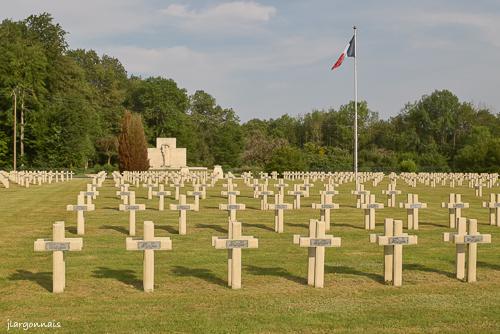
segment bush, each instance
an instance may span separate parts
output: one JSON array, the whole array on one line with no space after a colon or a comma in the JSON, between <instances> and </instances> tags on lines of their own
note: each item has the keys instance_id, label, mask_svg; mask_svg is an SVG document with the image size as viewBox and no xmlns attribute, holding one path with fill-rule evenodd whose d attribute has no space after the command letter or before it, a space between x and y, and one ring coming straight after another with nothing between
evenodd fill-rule
<instances>
[{"instance_id":1,"label":"bush","mask_svg":"<svg viewBox=\"0 0 500 334\"><path fill-rule=\"evenodd\" d=\"M403 172L417 172L417 166L415 162L413 160L409 159L408 160L404 160L400 162L400 171Z\"/></svg>"}]
</instances>

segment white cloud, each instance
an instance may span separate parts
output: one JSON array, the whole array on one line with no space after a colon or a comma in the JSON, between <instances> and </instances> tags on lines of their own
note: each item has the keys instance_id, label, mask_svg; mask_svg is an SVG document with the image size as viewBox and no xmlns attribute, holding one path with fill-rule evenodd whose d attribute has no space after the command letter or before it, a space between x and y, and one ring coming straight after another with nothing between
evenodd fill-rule
<instances>
[{"instance_id":1,"label":"white cloud","mask_svg":"<svg viewBox=\"0 0 500 334\"><path fill-rule=\"evenodd\" d=\"M207 8L203 10L190 10L187 6L178 4L172 4L161 11L164 15L181 20L181 27L188 30L200 30L198 31L228 29L226 28L238 29L247 28L256 24L268 22L276 13L276 8L272 6L268 6L253 2L236 1L219 4L215 6Z\"/></svg>"}]
</instances>

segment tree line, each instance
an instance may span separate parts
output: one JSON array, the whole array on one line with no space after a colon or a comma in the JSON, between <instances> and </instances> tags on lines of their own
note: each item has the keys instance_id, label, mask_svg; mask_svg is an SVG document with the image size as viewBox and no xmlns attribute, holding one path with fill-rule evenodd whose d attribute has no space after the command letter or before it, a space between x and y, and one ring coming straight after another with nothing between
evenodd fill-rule
<instances>
[{"instance_id":1,"label":"tree line","mask_svg":"<svg viewBox=\"0 0 500 334\"><path fill-rule=\"evenodd\" d=\"M233 109L220 107L213 96L202 90L190 94L170 78L129 76L119 60L107 55L98 55L94 50L70 49L66 40L67 33L48 13L30 16L22 21L4 20L0 26L0 168L12 168L13 149L14 97L16 101L18 169L51 168L94 169L117 169L120 163L118 138L123 135L124 126L142 120L147 143L153 147L156 137L176 137L178 146L188 148L188 165L209 166L220 163L225 169L242 170L309 170L336 171L352 169L354 102L347 103L338 109L314 110L299 116L284 115L276 119L253 119L242 124ZM405 105L397 116L384 120L364 102L358 103L359 145L359 170L391 171L500 171L500 115L486 108L461 101L449 90L439 90L423 96L417 101Z\"/></svg>"}]
</instances>

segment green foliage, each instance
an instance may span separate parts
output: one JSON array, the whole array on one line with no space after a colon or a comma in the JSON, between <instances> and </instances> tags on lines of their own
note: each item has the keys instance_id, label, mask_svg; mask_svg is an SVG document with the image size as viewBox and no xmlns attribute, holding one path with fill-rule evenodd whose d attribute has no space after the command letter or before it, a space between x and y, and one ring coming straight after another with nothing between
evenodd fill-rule
<instances>
[{"instance_id":1,"label":"green foliage","mask_svg":"<svg viewBox=\"0 0 500 334\"><path fill-rule=\"evenodd\" d=\"M0 25L0 140L0 167L7 168L13 160L13 93L17 98L17 129L18 165L22 168L58 168L69 167L82 170L93 166L112 165L117 163L116 138L120 131L125 108L142 116L147 143L154 146L156 137L175 137L179 147L187 147L189 165L211 166L218 164L234 170L244 168L255 170L274 168L284 170L284 166L326 171L352 170L354 140L353 131L355 102L351 101L337 109L317 110L295 117L286 114L276 119L263 120L253 119L241 125L235 110L220 106L214 97L201 89L190 95L172 79L159 77L142 78L128 75L120 60L107 55L99 55L93 50L70 50L66 41L67 34L60 25L54 22L50 14L42 13L20 21L4 20ZM484 108L478 108L470 103L461 101L449 90L438 90L404 106L400 114L387 120L380 120L364 100L358 103L359 170L389 171L401 168L400 161L411 160L420 171L500 171L499 144L500 116ZM19 152L22 146L24 155Z\"/></svg>"},{"instance_id":2,"label":"green foliage","mask_svg":"<svg viewBox=\"0 0 500 334\"><path fill-rule=\"evenodd\" d=\"M409 159L408 160L404 160L400 162L400 171L403 172L417 172L417 166L415 162L413 160Z\"/></svg>"}]
</instances>

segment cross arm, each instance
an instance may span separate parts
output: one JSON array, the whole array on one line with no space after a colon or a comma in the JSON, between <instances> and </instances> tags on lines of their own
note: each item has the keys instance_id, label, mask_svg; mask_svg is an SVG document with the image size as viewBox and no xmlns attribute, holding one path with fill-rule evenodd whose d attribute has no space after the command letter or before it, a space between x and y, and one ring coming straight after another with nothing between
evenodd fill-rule
<instances>
[{"instance_id":1,"label":"cross arm","mask_svg":"<svg viewBox=\"0 0 500 334\"><path fill-rule=\"evenodd\" d=\"M49 240L41 239L37 239L34 243L34 251L81 251L83 246L83 242L82 238L66 238L61 242L56 242Z\"/></svg>"}]
</instances>

